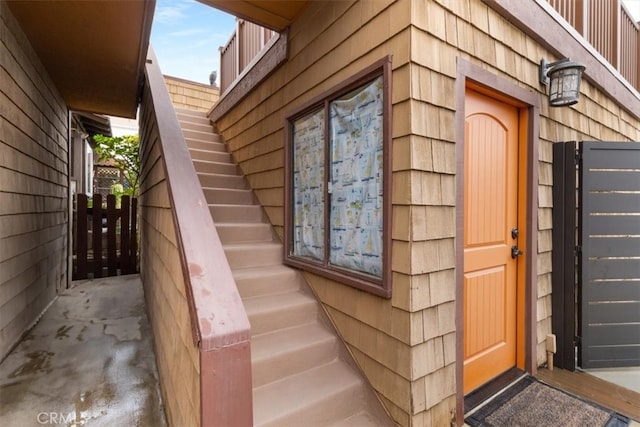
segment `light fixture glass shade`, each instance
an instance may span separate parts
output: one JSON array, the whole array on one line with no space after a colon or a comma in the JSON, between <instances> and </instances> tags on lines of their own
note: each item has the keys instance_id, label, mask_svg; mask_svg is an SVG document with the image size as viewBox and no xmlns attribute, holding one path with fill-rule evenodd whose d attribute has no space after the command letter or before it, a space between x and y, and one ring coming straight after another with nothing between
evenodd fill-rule
<instances>
[{"instance_id":1,"label":"light fixture glass shade","mask_svg":"<svg viewBox=\"0 0 640 427\"><path fill-rule=\"evenodd\" d=\"M547 74L550 80L549 85L549 103L551 107L569 106L577 103L580 95L580 85L582 73L585 67L579 63L566 61L552 67L548 70Z\"/></svg>"}]
</instances>

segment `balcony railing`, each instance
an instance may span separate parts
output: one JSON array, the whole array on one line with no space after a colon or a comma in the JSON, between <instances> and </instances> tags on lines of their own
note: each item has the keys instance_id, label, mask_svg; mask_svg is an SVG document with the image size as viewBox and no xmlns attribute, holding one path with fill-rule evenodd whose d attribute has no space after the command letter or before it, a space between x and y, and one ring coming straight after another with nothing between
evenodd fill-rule
<instances>
[{"instance_id":1,"label":"balcony railing","mask_svg":"<svg viewBox=\"0 0 640 427\"><path fill-rule=\"evenodd\" d=\"M640 66L640 26L632 17L620 0L548 0L552 7L592 45L609 63L615 67L628 82L640 91L640 74L638 70Z\"/></svg>"},{"instance_id":2,"label":"balcony railing","mask_svg":"<svg viewBox=\"0 0 640 427\"><path fill-rule=\"evenodd\" d=\"M222 95L225 92L248 66L278 33L274 31L241 19L236 19L236 29L225 46L220 48L220 89Z\"/></svg>"}]
</instances>

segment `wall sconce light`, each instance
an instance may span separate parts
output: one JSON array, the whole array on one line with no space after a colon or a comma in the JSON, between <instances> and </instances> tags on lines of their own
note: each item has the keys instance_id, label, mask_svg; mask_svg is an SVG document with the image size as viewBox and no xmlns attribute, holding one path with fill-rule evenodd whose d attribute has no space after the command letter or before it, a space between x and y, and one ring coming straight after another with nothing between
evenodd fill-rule
<instances>
[{"instance_id":1,"label":"wall sconce light","mask_svg":"<svg viewBox=\"0 0 640 427\"><path fill-rule=\"evenodd\" d=\"M579 63L564 59L549 64L544 58L540 61L539 76L540 85L549 85L549 104L553 107L569 106L577 103L580 95L580 85L582 73L586 67Z\"/></svg>"}]
</instances>

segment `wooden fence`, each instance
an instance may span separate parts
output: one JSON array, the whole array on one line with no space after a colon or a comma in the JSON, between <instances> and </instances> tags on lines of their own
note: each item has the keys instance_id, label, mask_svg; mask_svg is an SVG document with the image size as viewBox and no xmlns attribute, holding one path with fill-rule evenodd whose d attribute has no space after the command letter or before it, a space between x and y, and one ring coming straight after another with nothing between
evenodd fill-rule
<instances>
[{"instance_id":1,"label":"wooden fence","mask_svg":"<svg viewBox=\"0 0 640 427\"><path fill-rule=\"evenodd\" d=\"M78 194L74 233L73 280L114 276L121 274L130 274L138 272L137 254L138 250L137 235L137 199L126 196L121 197L121 208L116 208L116 198L113 194L106 197L106 209L102 205L103 197L99 194L94 194L92 207L88 207L88 197L84 194Z\"/></svg>"}]
</instances>

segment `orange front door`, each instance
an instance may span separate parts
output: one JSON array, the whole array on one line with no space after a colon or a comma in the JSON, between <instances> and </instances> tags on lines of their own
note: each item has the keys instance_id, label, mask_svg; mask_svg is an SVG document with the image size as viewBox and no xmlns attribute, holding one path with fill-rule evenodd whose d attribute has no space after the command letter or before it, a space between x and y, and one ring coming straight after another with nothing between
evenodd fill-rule
<instances>
[{"instance_id":1,"label":"orange front door","mask_svg":"<svg viewBox=\"0 0 640 427\"><path fill-rule=\"evenodd\" d=\"M468 393L516 365L517 275L517 258L512 258L512 246L518 244L514 229L518 223L518 108L473 91L467 88L465 104L465 158L464 225L464 394Z\"/></svg>"}]
</instances>

